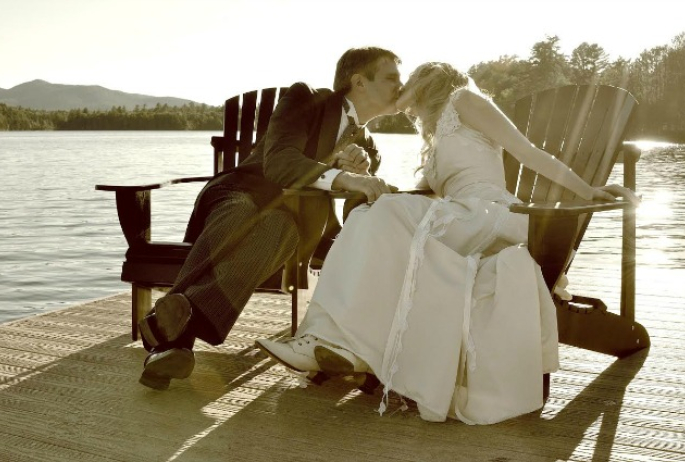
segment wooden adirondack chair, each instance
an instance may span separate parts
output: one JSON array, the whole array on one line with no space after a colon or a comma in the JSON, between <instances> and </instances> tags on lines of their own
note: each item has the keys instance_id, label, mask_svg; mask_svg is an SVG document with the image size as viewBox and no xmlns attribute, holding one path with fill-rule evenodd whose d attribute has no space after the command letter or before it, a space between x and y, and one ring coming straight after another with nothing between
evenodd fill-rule
<instances>
[{"instance_id":1,"label":"wooden adirondack chair","mask_svg":"<svg viewBox=\"0 0 685 462\"><path fill-rule=\"evenodd\" d=\"M635 321L635 209L626 202L604 203L578 200L571 192L561 188L519 164L514 157L505 152L505 170L508 189L525 203L510 207L513 212L529 214L529 251L541 267L548 287L552 291L561 274L567 271L571 256L579 247L586 229L594 212L619 208L623 210L623 229L620 315L610 312L601 300L576 295L568 303L555 297L560 341L573 346L622 357L649 346L650 340L645 328ZM543 91L519 100L515 105L514 123L535 145L554 155L569 166L593 187L605 185L614 165L620 157L624 167L624 186L635 190L636 163L640 155L638 148L622 143L637 101L628 92L620 88L608 86L576 86L572 85Z\"/></svg>"},{"instance_id":2,"label":"wooden adirondack chair","mask_svg":"<svg viewBox=\"0 0 685 462\"><path fill-rule=\"evenodd\" d=\"M121 280L132 283L132 340L138 339L137 325L139 320L151 309L151 289L171 287L192 246L184 242L163 242L151 241L151 191L175 184L202 181L206 183L212 176L181 178L154 184L124 186L112 185L96 185L96 190L115 191L119 221L129 246L122 267ZM268 88L248 92L233 97L225 101L223 135L210 138L214 150L214 174L235 166L249 155L256 143L265 133L276 103L287 88ZM262 285L266 290L276 290L281 288L281 270Z\"/></svg>"}]
</instances>

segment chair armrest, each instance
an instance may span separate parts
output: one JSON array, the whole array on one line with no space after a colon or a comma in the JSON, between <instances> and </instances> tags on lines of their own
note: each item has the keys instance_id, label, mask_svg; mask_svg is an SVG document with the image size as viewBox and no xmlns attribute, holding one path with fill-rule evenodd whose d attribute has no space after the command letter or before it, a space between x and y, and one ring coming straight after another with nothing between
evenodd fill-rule
<instances>
[{"instance_id":1,"label":"chair armrest","mask_svg":"<svg viewBox=\"0 0 685 462\"><path fill-rule=\"evenodd\" d=\"M115 191L116 204L119 221L124 235L130 248L138 247L149 243L151 235L151 190L158 189L169 185L201 181L207 181L213 177L188 177L169 180L164 182L142 185L95 185L96 190Z\"/></svg>"},{"instance_id":2,"label":"chair armrest","mask_svg":"<svg viewBox=\"0 0 685 462\"><path fill-rule=\"evenodd\" d=\"M361 192L341 191L329 191L312 188L290 189L283 189L283 194L287 196L314 197L321 197L325 196L336 199L361 199L366 196ZM398 194L403 193L412 194L429 195L434 193L431 189L408 189L406 190L400 190L396 192Z\"/></svg>"},{"instance_id":3,"label":"chair armrest","mask_svg":"<svg viewBox=\"0 0 685 462\"><path fill-rule=\"evenodd\" d=\"M98 190L120 192L125 192L132 193L130 192L148 191L154 189L160 189L160 188L176 184L180 184L193 182L208 181L214 177L210 176L201 176L199 177L186 177L173 179L161 182L142 185L107 185L99 184L94 187Z\"/></svg>"},{"instance_id":4,"label":"chair armrest","mask_svg":"<svg viewBox=\"0 0 685 462\"><path fill-rule=\"evenodd\" d=\"M641 156L641 150L636 145L624 143L618 157L618 162L623 162L624 176L624 186L634 191L636 190L636 165Z\"/></svg>"},{"instance_id":5,"label":"chair armrest","mask_svg":"<svg viewBox=\"0 0 685 462\"><path fill-rule=\"evenodd\" d=\"M633 163L637 163L641 157L642 151L638 146L633 143L624 142L621 147L619 151L616 163L626 163L628 162Z\"/></svg>"},{"instance_id":6,"label":"chair armrest","mask_svg":"<svg viewBox=\"0 0 685 462\"><path fill-rule=\"evenodd\" d=\"M621 200L609 202L604 202L584 200L574 200L576 201L560 202L526 203L513 204L509 207L511 212L546 217L550 217L571 216L608 210L623 209L629 209L635 207L628 201Z\"/></svg>"}]
</instances>

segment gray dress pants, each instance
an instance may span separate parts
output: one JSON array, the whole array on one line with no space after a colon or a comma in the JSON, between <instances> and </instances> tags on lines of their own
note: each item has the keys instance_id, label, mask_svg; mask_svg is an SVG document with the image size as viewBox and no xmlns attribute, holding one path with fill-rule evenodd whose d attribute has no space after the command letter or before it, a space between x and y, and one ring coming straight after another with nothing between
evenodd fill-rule
<instances>
[{"instance_id":1,"label":"gray dress pants","mask_svg":"<svg viewBox=\"0 0 685 462\"><path fill-rule=\"evenodd\" d=\"M189 328L192 335L214 345L222 343L257 287L283 265L296 249L298 242L298 234L295 221L288 212L278 209L260 209L247 193L219 188L212 188L202 194L196 206L196 213L200 219L204 219L204 226L178 276L171 293L183 293L189 300L193 308L193 318Z\"/></svg>"}]
</instances>

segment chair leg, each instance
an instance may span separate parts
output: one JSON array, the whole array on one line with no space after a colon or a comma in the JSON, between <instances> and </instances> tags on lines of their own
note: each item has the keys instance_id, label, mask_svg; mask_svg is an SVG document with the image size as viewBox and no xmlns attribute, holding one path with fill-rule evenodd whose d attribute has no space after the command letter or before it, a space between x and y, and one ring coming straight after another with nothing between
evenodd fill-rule
<instances>
[{"instance_id":1,"label":"chair leg","mask_svg":"<svg viewBox=\"0 0 685 462\"><path fill-rule=\"evenodd\" d=\"M297 330L298 324L298 290L296 287L292 292L291 297L292 301L291 324L291 336L294 337Z\"/></svg>"},{"instance_id":2,"label":"chair leg","mask_svg":"<svg viewBox=\"0 0 685 462\"><path fill-rule=\"evenodd\" d=\"M284 270L282 273L282 292L289 293L291 294L291 336L294 336L297 329L298 315L298 289L299 283L298 258L298 253L297 249L295 253L285 264Z\"/></svg>"},{"instance_id":3,"label":"chair leg","mask_svg":"<svg viewBox=\"0 0 685 462\"><path fill-rule=\"evenodd\" d=\"M300 239L294 255L286 262L283 283L284 290L291 293L292 301L291 335L295 336L298 320L298 289L308 289L307 280L310 261L324 231L330 212L330 199L326 196L307 197L306 201L303 196L293 194L285 196L285 203L295 219Z\"/></svg>"},{"instance_id":4,"label":"chair leg","mask_svg":"<svg viewBox=\"0 0 685 462\"><path fill-rule=\"evenodd\" d=\"M138 340L138 322L151 310L151 289L149 288L140 286L136 284L132 284L132 340L134 341Z\"/></svg>"}]
</instances>

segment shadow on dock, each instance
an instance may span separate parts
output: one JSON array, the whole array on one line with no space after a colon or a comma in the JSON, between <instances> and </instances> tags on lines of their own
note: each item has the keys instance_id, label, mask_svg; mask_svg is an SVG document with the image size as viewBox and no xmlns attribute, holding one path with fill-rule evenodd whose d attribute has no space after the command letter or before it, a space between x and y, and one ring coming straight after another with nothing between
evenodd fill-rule
<instances>
[{"instance_id":1,"label":"shadow on dock","mask_svg":"<svg viewBox=\"0 0 685 462\"><path fill-rule=\"evenodd\" d=\"M187 380L173 381L170 390L159 392L137 384L146 353L139 342L129 342L128 295L121 295L54 312L0 325L0 461L291 461L480 461L487 462L683 460L683 413L685 370L683 358L666 357L672 368L664 378L657 373L664 361L654 358L654 348L620 360L567 347L562 347L562 370L552 376L551 397L541 411L491 426L468 426L456 421L438 425L421 421L414 405L404 412L397 396L391 398L389 415L379 416L380 389L374 396L363 394L349 381L334 378L319 386L298 387L298 379L252 346L255 338L287 335L290 312L287 301L276 295L255 296L224 345L217 347L199 343L195 373ZM681 333L677 341L681 352L685 339Z\"/></svg>"}]
</instances>

